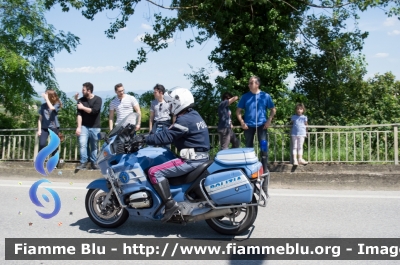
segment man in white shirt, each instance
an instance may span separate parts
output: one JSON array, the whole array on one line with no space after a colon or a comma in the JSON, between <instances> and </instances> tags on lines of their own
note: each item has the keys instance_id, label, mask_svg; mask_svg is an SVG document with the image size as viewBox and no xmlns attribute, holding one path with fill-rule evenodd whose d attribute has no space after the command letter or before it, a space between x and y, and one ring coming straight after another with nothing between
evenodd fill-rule
<instances>
[{"instance_id":1,"label":"man in white shirt","mask_svg":"<svg viewBox=\"0 0 400 265\"><path fill-rule=\"evenodd\" d=\"M141 116L141 112L139 104L135 97L124 93L124 86L120 83L115 86L115 92L118 96L112 100L110 104L109 113L109 126L110 132L113 128L114 114L116 110L117 115L117 119L115 125L122 121L125 117L134 111L139 114L137 123L136 130L140 130Z\"/></svg>"}]
</instances>

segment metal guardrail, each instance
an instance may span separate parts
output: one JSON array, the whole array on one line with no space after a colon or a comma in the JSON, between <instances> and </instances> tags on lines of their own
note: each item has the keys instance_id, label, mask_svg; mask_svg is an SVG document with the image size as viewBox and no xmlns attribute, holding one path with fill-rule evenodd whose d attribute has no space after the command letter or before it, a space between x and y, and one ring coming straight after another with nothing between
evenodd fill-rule
<instances>
[{"instance_id":1,"label":"metal guardrail","mask_svg":"<svg viewBox=\"0 0 400 265\"><path fill-rule=\"evenodd\" d=\"M308 136L304 144L304 156L309 162L324 163L393 163L397 165L399 162L399 124L385 124L381 125L343 126L320 126L312 125L308 126ZM29 128L27 129L0 129L0 161L7 161L11 160L20 161L33 161L38 152L38 138L36 134L37 128ZM290 130L291 126L285 125L276 125L270 127L268 131L269 153L269 162L282 162L287 163L291 161L291 143ZM75 133L75 128L61 129L65 136L65 141L60 144L60 157L68 162L79 161L79 143ZM217 126L209 126L210 134L210 141L213 148L211 152L213 156L219 151L219 136L216 130ZM243 132L238 125L234 129L236 134L243 146L244 140ZM140 132L148 132L148 128L142 128ZM258 143L256 139L254 146L258 149ZM107 130L107 127L101 130Z\"/></svg>"}]
</instances>

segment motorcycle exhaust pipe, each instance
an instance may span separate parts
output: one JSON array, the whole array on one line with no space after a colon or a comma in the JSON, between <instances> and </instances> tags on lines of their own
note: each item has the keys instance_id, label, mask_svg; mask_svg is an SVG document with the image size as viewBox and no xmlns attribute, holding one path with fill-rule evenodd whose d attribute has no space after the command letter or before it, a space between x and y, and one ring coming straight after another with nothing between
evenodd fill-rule
<instances>
[{"instance_id":1,"label":"motorcycle exhaust pipe","mask_svg":"<svg viewBox=\"0 0 400 265\"><path fill-rule=\"evenodd\" d=\"M204 220L218 217L223 216L227 214L231 214L232 212L232 210L228 208L229 209L221 209L213 210L203 214L201 214L194 216L190 216L187 218L187 222L195 222Z\"/></svg>"}]
</instances>

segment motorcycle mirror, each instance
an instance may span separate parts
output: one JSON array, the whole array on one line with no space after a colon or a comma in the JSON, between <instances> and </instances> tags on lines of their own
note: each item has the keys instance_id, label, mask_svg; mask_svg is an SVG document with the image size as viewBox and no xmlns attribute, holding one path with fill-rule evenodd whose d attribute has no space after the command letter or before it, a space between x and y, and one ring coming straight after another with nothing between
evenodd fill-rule
<instances>
[{"instance_id":1,"label":"motorcycle mirror","mask_svg":"<svg viewBox=\"0 0 400 265\"><path fill-rule=\"evenodd\" d=\"M106 138L106 133L105 132L101 132L99 133L98 134L98 140L105 140Z\"/></svg>"}]
</instances>

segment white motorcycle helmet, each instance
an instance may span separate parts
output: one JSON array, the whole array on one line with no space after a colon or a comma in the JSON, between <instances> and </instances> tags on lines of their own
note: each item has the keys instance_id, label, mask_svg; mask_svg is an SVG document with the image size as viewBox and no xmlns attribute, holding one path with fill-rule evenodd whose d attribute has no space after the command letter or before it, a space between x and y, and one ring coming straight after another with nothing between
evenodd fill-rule
<instances>
[{"instance_id":1,"label":"white motorcycle helmet","mask_svg":"<svg viewBox=\"0 0 400 265\"><path fill-rule=\"evenodd\" d=\"M194 104L194 98L192 94L189 89L178 87L177 87L166 93L164 94L164 98L166 102L171 103L171 110L169 111L175 115L179 114L181 111L189 107Z\"/></svg>"}]
</instances>

